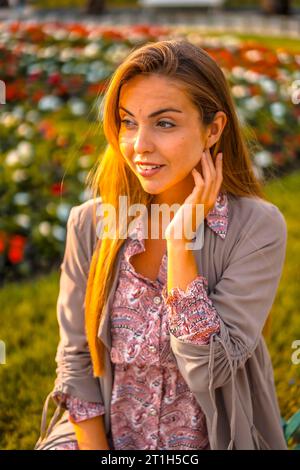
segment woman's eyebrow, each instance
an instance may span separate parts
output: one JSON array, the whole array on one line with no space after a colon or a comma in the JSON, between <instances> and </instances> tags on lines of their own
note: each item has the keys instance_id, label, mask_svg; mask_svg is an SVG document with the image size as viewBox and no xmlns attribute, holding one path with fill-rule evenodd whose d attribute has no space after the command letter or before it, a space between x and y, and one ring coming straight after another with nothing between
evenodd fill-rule
<instances>
[{"instance_id":1,"label":"woman's eyebrow","mask_svg":"<svg viewBox=\"0 0 300 470\"><path fill-rule=\"evenodd\" d=\"M183 112L179 110L174 108L165 108L158 110L152 113L147 117L149 118L154 117L165 112L176 112L181 113ZM123 110L130 115L134 117L134 114L132 113L128 110L121 106L118 108Z\"/></svg>"}]
</instances>

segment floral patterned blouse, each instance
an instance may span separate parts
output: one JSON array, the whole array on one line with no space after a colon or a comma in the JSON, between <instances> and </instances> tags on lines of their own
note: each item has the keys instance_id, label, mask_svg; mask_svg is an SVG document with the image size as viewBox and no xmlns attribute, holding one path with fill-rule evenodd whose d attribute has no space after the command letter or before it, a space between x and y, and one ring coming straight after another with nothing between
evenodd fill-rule
<instances>
[{"instance_id":1,"label":"floral patterned blouse","mask_svg":"<svg viewBox=\"0 0 300 470\"><path fill-rule=\"evenodd\" d=\"M111 333L112 337L111 360L114 365L114 379L111 404L111 430L114 450L163 450L191 450L209 449L205 415L179 372L175 357L170 347L170 332L182 341L197 344L208 344L210 335L219 332L219 316L207 294L207 279L199 274L187 287L185 291L179 288L174 288L167 294L167 253L163 255L157 279L152 280L136 272L130 261L131 257L145 250L144 239L141 235L141 226L137 225L134 237L127 238L120 267L119 279L113 302L111 314ZM103 404L84 401L58 391L56 395L69 411L69 419L73 422L79 422L105 413ZM214 207L206 217L206 223L217 235L224 239L227 233L228 219L228 201L226 192L220 192ZM53 449L78 449L77 441L71 441Z\"/></svg>"}]
</instances>

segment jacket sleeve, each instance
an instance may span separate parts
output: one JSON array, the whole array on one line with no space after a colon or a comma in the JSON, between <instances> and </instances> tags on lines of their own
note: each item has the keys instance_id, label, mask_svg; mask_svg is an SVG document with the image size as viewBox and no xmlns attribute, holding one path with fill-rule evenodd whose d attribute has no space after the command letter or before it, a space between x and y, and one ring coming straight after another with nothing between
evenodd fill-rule
<instances>
[{"instance_id":1,"label":"jacket sleeve","mask_svg":"<svg viewBox=\"0 0 300 470\"><path fill-rule=\"evenodd\" d=\"M186 344L171 334L170 339L172 349L176 358L179 369L190 389L193 393L204 392L221 387L234 378L237 369L243 367L248 358L252 355L261 337L263 327L274 300L280 279L285 257L287 234L286 221L277 207L272 204L269 218L264 217L260 211L257 216L250 218L248 224L241 231L228 259L227 265L220 280L209 294L210 299L220 318L220 333L211 335L209 344L205 345Z\"/></svg>"},{"instance_id":2,"label":"jacket sleeve","mask_svg":"<svg viewBox=\"0 0 300 470\"><path fill-rule=\"evenodd\" d=\"M60 398L65 394L71 395L80 400L97 404L104 405L98 378L93 377L91 360L85 330L85 322L84 301L90 262L92 256L93 248L90 239L92 235L92 229L86 223L82 231L80 212L80 206L76 206L71 209L68 220L65 250L61 268L59 291L57 302L57 316L60 338L55 359L57 365L54 389L48 394L43 407L40 436L37 445L50 434L59 417L62 409L67 409L67 403ZM54 401L57 407L46 431L47 414L50 398Z\"/></svg>"},{"instance_id":3,"label":"jacket sleeve","mask_svg":"<svg viewBox=\"0 0 300 470\"><path fill-rule=\"evenodd\" d=\"M85 331L85 319L84 304L86 287L90 262L88 248L85 244L79 231L80 223L78 211L78 206L72 208L68 219L65 251L61 269L59 292L57 303L57 316L59 327L60 339L55 360L57 364L55 385L54 392L58 391L69 394L85 401L103 403L98 379L93 377L91 359Z\"/></svg>"}]
</instances>

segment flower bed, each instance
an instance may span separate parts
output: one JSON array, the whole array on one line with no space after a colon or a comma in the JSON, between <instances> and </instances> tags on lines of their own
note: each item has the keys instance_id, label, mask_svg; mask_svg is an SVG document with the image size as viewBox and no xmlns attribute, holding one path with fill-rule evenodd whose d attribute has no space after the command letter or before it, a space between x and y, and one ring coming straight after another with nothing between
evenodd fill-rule
<instances>
[{"instance_id":1,"label":"flower bed","mask_svg":"<svg viewBox=\"0 0 300 470\"><path fill-rule=\"evenodd\" d=\"M300 56L284 50L274 50L255 44L244 43L233 37L202 37L196 30L148 25L110 27L91 24L21 23L0 24L0 79L6 83L6 105L1 105L0 124L0 149L1 161L0 184L1 203L0 212L0 279L5 280L25 277L58 265L64 250L67 218L71 207L88 199L90 195L85 189L85 177L105 144L99 114L99 106L108 80L112 72L134 46L150 41L179 36L184 37L206 49L220 64L230 83L244 130L248 133L248 124L252 127L260 145L253 148L253 164L258 176L262 178L274 170L293 165L300 159L300 107L297 103L297 84L300 89Z\"/></svg>"}]
</instances>

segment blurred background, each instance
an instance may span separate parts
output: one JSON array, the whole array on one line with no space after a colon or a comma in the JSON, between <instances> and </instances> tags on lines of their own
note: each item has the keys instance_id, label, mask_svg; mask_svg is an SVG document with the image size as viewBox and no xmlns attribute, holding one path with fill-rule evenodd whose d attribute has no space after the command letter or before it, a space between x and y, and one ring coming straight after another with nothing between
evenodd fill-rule
<instances>
[{"instance_id":1,"label":"blurred background","mask_svg":"<svg viewBox=\"0 0 300 470\"><path fill-rule=\"evenodd\" d=\"M43 401L52 388L55 375L55 355L58 339L56 308L59 280L59 268L64 251L67 220L71 207L91 198L85 184L88 172L105 146L99 110L108 80L115 69L135 46L150 41L180 37L184 37L208 51L222 68L230 84L242 127L251 149L253 168L263 183L269 200L278 206L286 218L288 229L288 245L285 267L272 311L272 322L267 341L272 359L283 426L289 448L300 448L300 319L299 315L300 247L299 233L300 155L300 1L252 0L241 2L233 0L97 0L0 0L0 291L0 449L32 449L38 437Z\"/></svg>"}]
</instances>

